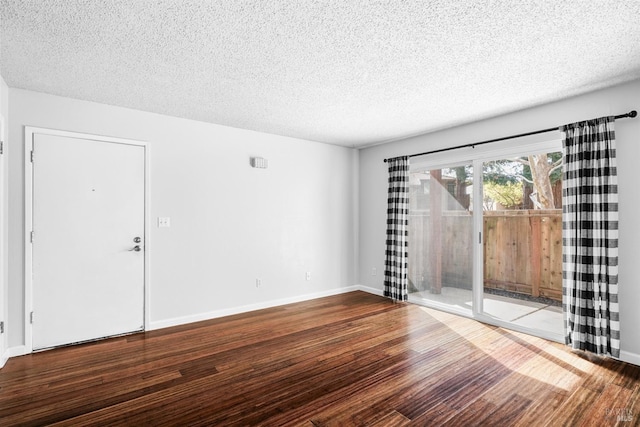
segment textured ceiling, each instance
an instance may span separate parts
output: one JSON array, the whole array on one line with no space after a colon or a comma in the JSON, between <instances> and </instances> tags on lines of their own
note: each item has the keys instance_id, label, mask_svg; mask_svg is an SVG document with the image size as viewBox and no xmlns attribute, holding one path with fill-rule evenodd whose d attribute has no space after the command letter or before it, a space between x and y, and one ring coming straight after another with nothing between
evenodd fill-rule
<instances>
[{"instance_id":1,"label":"textured ceiling","mask_svg":"<svg viewBox=\"0 0 640 427\"><path fill-rule=\"evenodd\" d=\"M0 72L9 86L248 129L347 146L362 146L411 136L553 101L640 77L640 1L474 1L392 0L388 1L302 0L227 1L163 0L1 0Z\"/></svg>"}]
</instances>

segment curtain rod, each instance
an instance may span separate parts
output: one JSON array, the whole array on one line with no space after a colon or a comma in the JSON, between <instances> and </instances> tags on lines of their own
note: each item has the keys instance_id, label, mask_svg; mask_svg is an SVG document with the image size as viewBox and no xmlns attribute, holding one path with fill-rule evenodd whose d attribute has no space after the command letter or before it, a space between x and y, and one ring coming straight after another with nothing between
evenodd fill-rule
<instances>
[{"instance_id":1,"label":"curtain rod","mask_svg":"<svg viewBox=\"0 0 640 427\"><path fill-rule=\"evenodd\" d=\"M560 126L541 130L503 137L479 142L466 144L452 147L434 150L410 155L408 156L409 158L414 157L448 151L457 149L470 147L473 148L476 146L511 139L543 133L558 130ZM628 113L615 116L614 119L629 118L634 118L638 115L636 110L633 110ZM385 164L387 161L403 156L398 156L387 159L384 159Z\"/></svg>"}]
</instances>

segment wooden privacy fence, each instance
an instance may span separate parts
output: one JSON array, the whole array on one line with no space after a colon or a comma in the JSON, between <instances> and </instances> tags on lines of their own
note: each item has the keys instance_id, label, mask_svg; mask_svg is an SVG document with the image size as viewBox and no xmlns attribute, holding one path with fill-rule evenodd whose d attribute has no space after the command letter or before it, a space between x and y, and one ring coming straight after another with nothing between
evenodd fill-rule
<instances>
[{"instance_id":1,"label":"wooden privacy fence","mask_svg":"<svg viewBox=\"0 0 640 427\"><path fill-rule=\"evenodd\" d=\"M542 296L561 301L562 297L562 210L513 210L509 211L483 211L484 281L485 288L512 291L536 297ZM471 289L473 247L472 218L470 212L446 211L440 216L438 230L434 231L427 212L413 212L409 221L410 260L409 265L410 286L417 290L436 290L441 286L447 286Z\"/></svg>"},{"instance_id":2,"label":"wooden privacy fence","mask_svg":"<svg viewBox=\"0 0 640 427\"><path fill-rule=\"evenodd\" d=\"M484 280L485 288L500 289L522 293L537 297L542 296L562 301L562 210L513 210L511 211L489 211L484 213Z\"/></svg>"}]
</instances>

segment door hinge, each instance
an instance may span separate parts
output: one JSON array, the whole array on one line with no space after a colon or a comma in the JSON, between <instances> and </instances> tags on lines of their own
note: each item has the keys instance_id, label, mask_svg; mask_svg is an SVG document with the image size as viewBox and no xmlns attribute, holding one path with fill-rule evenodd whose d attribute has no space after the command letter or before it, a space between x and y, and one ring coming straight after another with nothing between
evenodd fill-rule
<instances>
[{"instance_id":1,"label":"door hinge","mask_svg":"<svg viewBox=\"0 0 640 427\"><path fill-rule=\"evenodd\" d=\"M482 244L482 232L479 232L479 244Z\"/></svg>"},{"instance_id":2,"label":"door hinge","mask_svg":"<svg viewBox=\"0 0 640 427\"><path fill-rule=\"evenodd\" d=\"M0 141L0 155L4 154L4 141Z\"/></svg>"},{"instance_id":3,"label":"door hinge","mask_svg":"<svg viewBox=\"0 0 640 427\"><path fill-rule=\"evenodd\" d=\"M4 332L4 321L0 321L0 334L3 334Z\"/></svg>"},{"instance_id":4,"label":"door hinge","mask_svg":"<svg viewBox=\"0 0 640 427\"><path fill-rule=\"evenodd\" d=\"M34 231L31 231L30 234L30 242L33 243L34 241Z\"/></svg>"},{"instance_id":5,"label":"door hinge","mask_svg":"<svg viewBox=\"0 0 640 427\"><path fill-rule=\"evenodd\" d=\"M34 322L34 312L32 312L34 311L30 312L30 323L33 324Z\"/></svg>"},{"instance_id":6,"label":"door hinge","mask_svg":"<svg viewBox=\"0 0 640 427\"><path fill-rule=\"evenodd\" d=\"M34 158L34 153L33 149L30 153L30 160L33 164Z\"/></svg>"}]
</instances>

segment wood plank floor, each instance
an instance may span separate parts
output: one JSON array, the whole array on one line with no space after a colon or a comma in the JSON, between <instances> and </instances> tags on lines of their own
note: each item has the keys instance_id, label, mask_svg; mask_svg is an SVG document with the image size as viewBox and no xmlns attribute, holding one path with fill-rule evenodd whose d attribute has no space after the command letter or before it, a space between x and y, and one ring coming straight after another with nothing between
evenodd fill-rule
<instances>
[{"instance_id":1,"label":"wood plank floor","mask_svg":"<svg viewBox=\"0 0 640 427\"><path fill-rule=\"evenodd\" d=\"M639 425L640 419L640 367L610 360L588 359L558 344L410 304L398 304L360 291L345 294L218 319L13 358L0 371L0 425L131 425L136 426L151 425L386 426L486 425L495 426Z\"/></svg>"}]
</instances>

